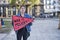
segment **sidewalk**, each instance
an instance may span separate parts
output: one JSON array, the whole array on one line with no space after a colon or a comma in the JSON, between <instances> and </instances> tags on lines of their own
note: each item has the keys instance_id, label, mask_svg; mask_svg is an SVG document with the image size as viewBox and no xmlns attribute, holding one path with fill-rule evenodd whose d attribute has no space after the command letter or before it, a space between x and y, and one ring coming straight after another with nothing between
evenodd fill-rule
<instances>
[{"instance_id":1,"label":"sidewalk","mask_svg":"<svg viewBox=\"0 0 60 40\"><path fill-rule=\"evenodd\" d=\"M11 29L9 28L4 28L0 29L0 40L3 40L7 35L8 37L9 32L10 34Z\"/></svg>"},{"instance_id":2,"label":"sidewalk","mask_svg":"<svg viewBox=\"0 0 60 40\"><path fill-rule=\"evenodd\" d=\"M58 30L58 25L59 21L57 20L58 21L54 20L35 20L33 23L32 27L31 25L31 31L32 29L30 37L29 36L28 40L60 40L60 30ZM5 40L16 40L16 35L13 29L10 33L11 34L9 34L4 38L2 39Z\"/></svg>"},{"instance_id":3,"label":"sidewalk","mask_svg":"<svg viewBox=\"0 0 60 40\"><path fill-rule=\"evenodd\" d=\"M3 33L5 34L0 33L0 40L4 39L7 35L8 34Z\"/></svg>"},{"instance_id":4,"label":"sidewalk","mask_svg":"<svg viewBox=\"0 0 60 40\"><path fill-rule=\"evenodd\" d=\"M16 37L15 31L12 29L12 31L2 40L17 40Z\"/></svg>"}]
</instances>

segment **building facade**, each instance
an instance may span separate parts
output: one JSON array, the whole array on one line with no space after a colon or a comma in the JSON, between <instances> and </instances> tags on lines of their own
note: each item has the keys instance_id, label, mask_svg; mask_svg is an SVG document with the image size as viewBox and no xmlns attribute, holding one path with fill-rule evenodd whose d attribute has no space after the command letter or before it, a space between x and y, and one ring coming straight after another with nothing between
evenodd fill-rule
<instances>
[{"instance_id":1,"label":"building facade","mask_svg":"<svg viewBox=\"0 0 60 40\"><path fill-rule=\"evenodd\" d=\"M44 13L44 0L40 0L37 2L35 3L41 2L39 4L35 4L33 7L32 11L32 15L36 17L40 17L40 15Z\"/></svg>"},{"instance_id":2,"label":"building facade","mask_svg":"<svg viewBox=\"0 0 60 40\"><path fill-rule=\"evenodd\" d=\"M16 6L11 7L10 4L10 0L0 0L0 18L3 17L8 18L13 16L11 15L16 15L18 12L18 8L17 10ZM38 17L39 17L41 13L44 13L44 1L42 0L37 0L35 4L32 8L29 8L30 4L31 5L28 1L29 0L26 0L27 4L26 2L26 13L27 13L33 16ZM18 1L15 2L18 3ZM20 1L22 0L18 0Z\"/></svg>"},{"instance_id":3,"label":"building facade","mask_svg":"<svg viewBox=\"0 0 60 40\"><path fill-rule=\"evenodd\" d=\"M9 18L7 17L12 17L12 15L16 15L16 11L17 11L16 7L11 7L10 4L10 0L0 0L0 18L4 17Z\"/></svg>"},{"instance_id":4,"label":"building facade","mask_svg":"<svg viewBox=\"0 0 60 40\"><path fill-rule=\"evenodd\" d=\"M60 12L60 0L44 0L44 12L47 13L53 13L54 16L58 16L58 12Z\"/></svg>"}]
</instances>

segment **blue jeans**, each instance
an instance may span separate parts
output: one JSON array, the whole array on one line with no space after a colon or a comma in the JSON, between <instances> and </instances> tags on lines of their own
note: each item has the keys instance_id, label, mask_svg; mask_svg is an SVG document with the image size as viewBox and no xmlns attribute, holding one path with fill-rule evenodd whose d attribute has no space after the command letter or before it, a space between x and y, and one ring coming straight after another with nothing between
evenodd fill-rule
<instances>
[{"instance_id":1,"label":"blue jeans","mask_svg":"<svg viewBox=\"0 0 60 40\"><path fill-rule=\"evenodd\" d=\"M18 33L16 30L17 34L16 32L17 36L17 40L21 40L22 36L23 38L23 40L27 40L27 31L25 27L23 28L19 30L18 29Z\"/></svg>"}]
</instances>

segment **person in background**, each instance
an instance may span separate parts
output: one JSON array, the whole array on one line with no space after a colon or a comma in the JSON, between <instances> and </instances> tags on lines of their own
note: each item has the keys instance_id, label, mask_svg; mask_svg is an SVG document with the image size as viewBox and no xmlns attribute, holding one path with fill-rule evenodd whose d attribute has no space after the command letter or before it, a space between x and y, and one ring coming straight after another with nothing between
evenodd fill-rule
<instances>
[{"instance_id":1,"label":"person in background","mask_svg":"<svg viewBox=\"0 0 60 40\"><path fill-rule=\"evenodd\" d=\"M1 18L1 25L3 29L5 26L3 18Z\"/></svg>"}]
</instances>

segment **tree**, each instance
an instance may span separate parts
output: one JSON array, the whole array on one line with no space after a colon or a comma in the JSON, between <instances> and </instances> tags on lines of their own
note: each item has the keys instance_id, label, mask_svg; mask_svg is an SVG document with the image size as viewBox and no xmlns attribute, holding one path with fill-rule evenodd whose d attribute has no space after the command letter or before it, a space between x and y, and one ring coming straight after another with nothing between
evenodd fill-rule
<instances>
[{"instance_id":1,"label":"tree","mask_svg":"<svg viewBox=\"0 0 60 40\"><path fill-rule=\"evenodd\" d=\"M16 0L11 0L11 3L9 4L14 5L16 4Z\"/></svg>"},{"instance_id":2,"label":"tree","mask_svg":"<svg viewBox=\"0 0 60 40\"><path fill-rule=\"evenodd\" d=\"M30 7L34 6L34 5L37 0L30 0L28 1L32 3L31 4Z\"/></svg>"},{"instance_id":3,"label":"tree","mask_svg":"<svg viewBox=\"0 0 60 40\"><path fill-rule=\"evenodd\" d=\"M25 0L20 0L22 1L18 0L11 0L10 4L12 5L10 6L14 6L14 5L18 8L21 6L19 5L24 5L26 3ZM18 2L18 4L15 3Z\"/></svg>"},{"instance_id":4,"label":"tree","mask_svg":"<svg viewBox=\"0 0 60 40\"><path fill-rule=\"evenodd\" d=\"M28 1L32 3L31 6L33 6L37 0L20 0L22 1L16 0L11 0L11 3L9 4L14 5L16 4L16 1L18 1L18 4L24 5L26 2L27 1Z\"/></svg>"}]
</instances>

